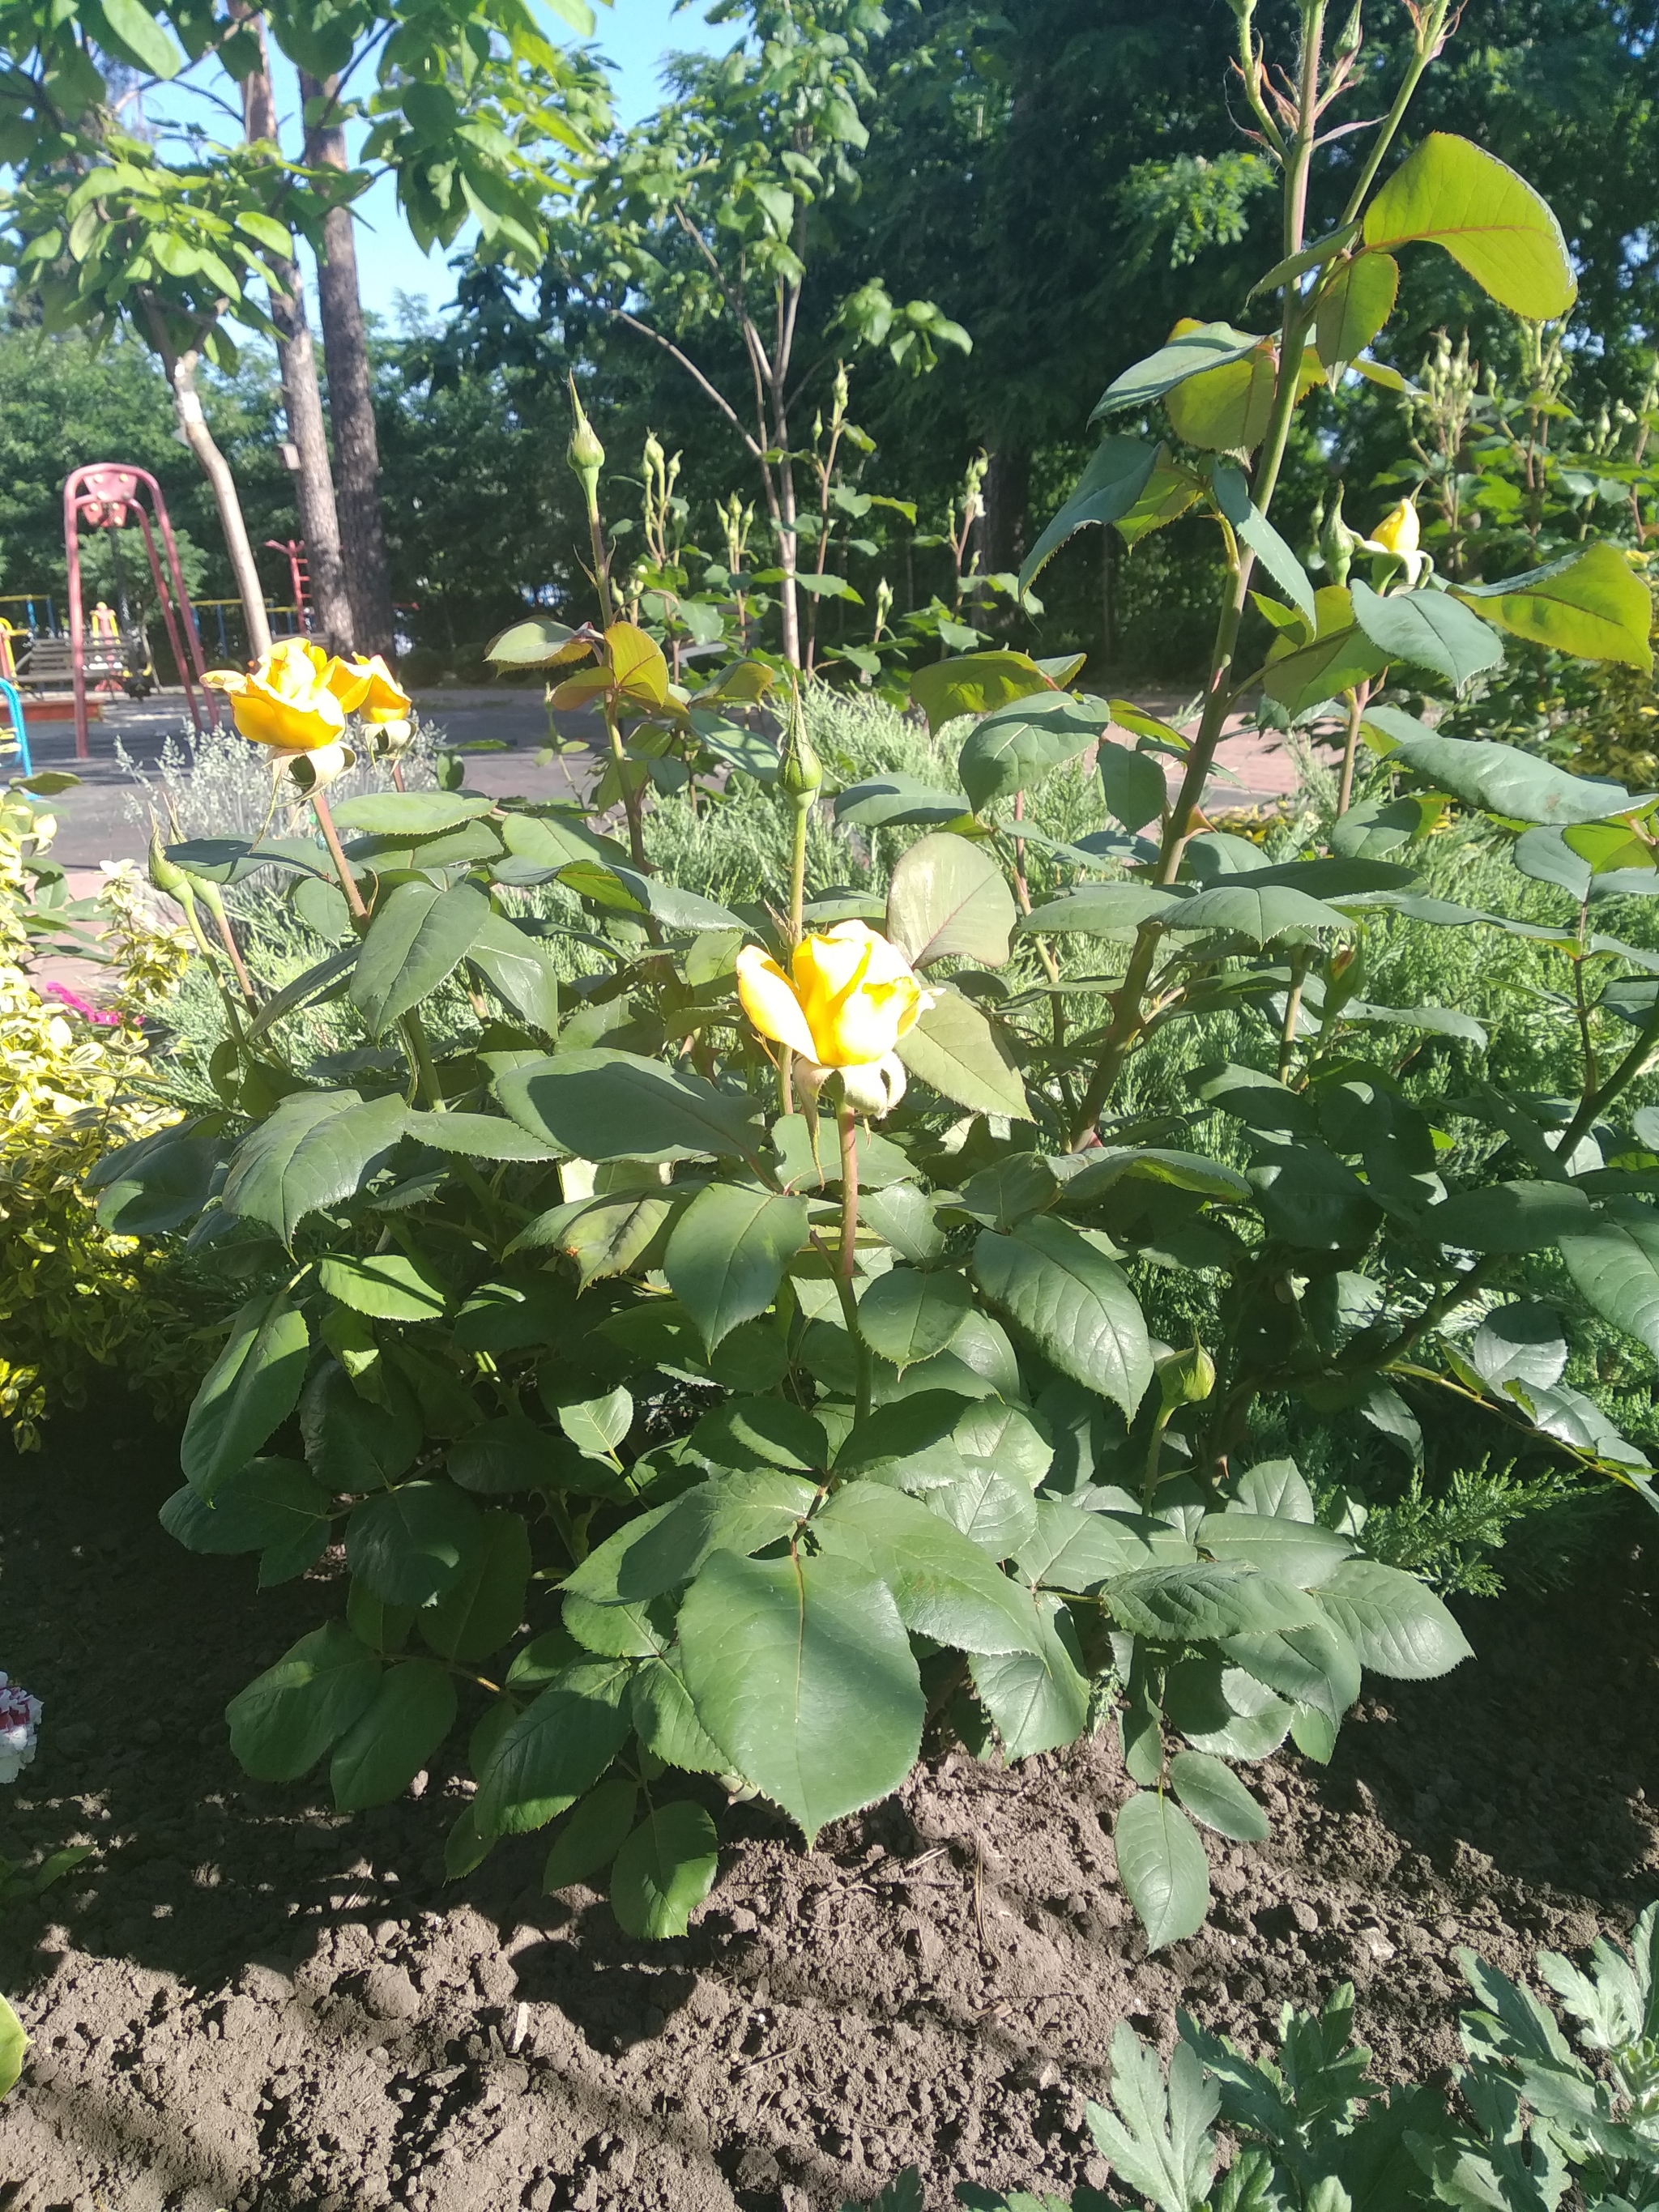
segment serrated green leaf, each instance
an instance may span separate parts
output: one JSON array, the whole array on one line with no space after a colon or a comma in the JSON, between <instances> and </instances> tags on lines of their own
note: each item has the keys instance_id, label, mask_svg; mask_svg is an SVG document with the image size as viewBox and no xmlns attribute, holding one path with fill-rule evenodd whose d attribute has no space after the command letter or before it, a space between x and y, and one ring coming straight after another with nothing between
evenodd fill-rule
<instances>
[{"instance_id":1,"label":"serrated green leaf","mask_svg":"<svg viewBox=\"0 0 1659 2212\"><path fill-rule=\"evenodd\" d=\"M1109 717L1105 702L1082 702L1064 693L1052 694L1014 702L984 716L968 734L958 755L958 775L975 811L982 812L996 800L1038 787L1055 768L1075 757L1099 737Z\"/></svg>"},{"instance_id":2,"label":"serrated green leaf","mask_svg":"<svg viewBox=\"0 0 1659 2212\"><path fill-rule=\"evenodd\" d=\"M918 969L945 957L964 958L985 968L1005 965L1018 911L999 866L983 847L955 836L939 834L922 837L902 855L892 872L886 911L886 933Z\"/></svg>"},{"instance_id":3,"label":"serrated green leaf","mask_svg":"<svg viewBox=\"0 0 1659 2212\"><path fill-rule=\"evenodd\" d=\"M1617 544L1602 542L1571 553L1535 570L1491 584L1455 586L1458 598L1473 603L1486 618L1523 639L1583 659L1622 663L1648 672L1653 667L1650 636L1653 612L1650 592Z\"/></svg>"},{"instance_id":4,"label":"serrated green leaf","mask_svg":"<svg viewBox=\"0 0 1659 2212\"><path fill-rule=\"evenodd\" d=\"M888 1794L901 1784L918 1757L925 1703L913 1653L892 1595L873 1575L842 1559L805 1556L771 1562L742 1559L722 1551L710 1558L683 1600L678 1617L684 1674L700 1723L726 1753L732 1767L798 1821L811 1843L823 1825Z\"/></svg>"},{"instance_id":5,"label":"serrated green leaf","mask_svg":"<svg viewBox=\"0 0 1659 2212\"><path fill-rule=\"evenodd\" d=\"M1017 591L1022 599L1038 574L1060 546L1079 529L1092 525L1104 526L1127 517L1146 490L1159 457L1159 449L1139 439L1110 436L1097 450L1062 507L1044 528L1020 568Z\"/></svg>"},{"instance_id":6,"label":"serrated green leaf","mask_svg":"<svg viewBox=\"0 0 1659 2212\"><path fill-rule=\"evenodd\" d=\"M973 1111L1000 1115L1025 1121L1033 1118L1023 1080L1013 1063L1004 1030L958 991L947 988L937 990L934 1000L898 1043L898 1054L909 1073L948 1099Z\"/></svg>"},{"instance_id":7,"label":"serrated green leaf","mask_svg":"<svg viewBox=\"0 0 1659 2212\"><path fill-rule=\"evenodd\" d=\"M689 1072L620 1050L596 1048L572 1051L522 1064L496 1076L495 1092L506 1111L533 1134L585 1160L625 1158L654 1163L704 1155L751 1157L760 1142L754 1103L744 1095L722 1090Z\"/></svg>"},{"instance_id":8,"label":"serrated green leaf","mask_svg":"<svg viewBox=\"0 0 1659 2212\"><path fill-rule=\"evenodd\" d=\"M1176 1753L1170 1764L1170 1781L1183 1807L1201 1824L1235 1841L1264 1842L1272 1831L1266 1814L1230 1767L1211 1754L1188 1750Z\"/></svg>"},{"instance_id":9,"label":"serrated green leaf","mask_svg":"<svg viewBox=\"0 0 1659 2212\"><path fill-rule=\"evenodd\" d=\"M767 1310L776 1297L786 1267L807 1240L808 1211L805 1200L726 1183L713 1183L698 1194L678 1219L668 1242L664 1267L671 1288L696 1323L710 1352L738 1325Z\"/></svg>"},{"instance_id":10,"label":"serrated green leaf","mask_svg":"<svg viewBox=\"0 0 1659 2212\"><path fill-rule=\"evenodd\" d=\"M1008 1757L1018 1759L1073 1742L1083 1733L1088 1720L1088 1678L1071 1615L1060 1601L1045 1592L1036 1594L1035 1609L1038 1629L1037 1649L993 1654L970 1653L969 1669L975 1690L996 1727Z\"/></svg>"},{"instance_id":11,"label":"serrated green leaf","mask_svg":"<svg viewBox=\"0 0 1659 2212\"><path fill-rule=\"evenodd\" d=\"M1103 1595L1115 1620L1130 1632L1170 1641L1207 1640L1250 1632L1296 1628L1320 1620L1320 1604L1292 1586L1247 1566L1199 1560L1190 1565L1154 1565L1134 1570L1106 1584Z\"/></svg>"},{"instance_id":12,"label":"serrated green leaf","mask_svg":"<svg viewBox=\"0 0 1659 2212\"><path fill-rule=\"evenodd\" d=\"M922 665L911 673L912 696L926 714L932 731L963 714L983 714L1011 702L1036 694L1052 693L1055 688L1050 678L1028 654L1011 649L995 649Z\"/></svg>"},{"instance_id":13,"label":"serrated green leaf","mask_svg":"<svg viewBox=\"0 0 1659 2212\"><path fill-rule=\"evenodd\" d=\"M1048 1217L1022 1222L1010 1236L982 1231L974 1249L973 1275L988 1300L1024 1334L1060 1371L1110 1400L1131 1419L1152 1378L1152 1357L1144 1316L1122 1272L1079 1231Z\"/></svg>"},{"instance_id":14,"label":"serrated green leaf","mask_svg":"<svg viewBox=\"0 0 1659 2212\"><path fill-rule=\"evenodd\" d=\"M203 1498L210 1500L220 1485L246 1465L297 1406L309 1358L309 1338L304 1316L289 1304L285 1289L251 1299L234 1316L227 1343L199 1387L187 1417L180 1451L180 1465L188 1482Z\"/></svg>"},{"instance_id":15,"label":"serrated green leaf","mask_svg":"<svg viewBox=\"0 0 1659 2212\"><path fill-rule=\"evenodd\" d=\"M1559 226L1546 202L1512 169L1466 138L1433 131L1410 154L1376 193L1364 214L1364 237L1368 248L1395 250L1414 240L1439 244L1498 302L1518 316L1541 322L1565 315L1577 295L1577 285Z\"/></svg>"},{"instance_id":16,"label":"serrated green leaf","mask_svg":"<svg viewBox=\"0 0 1659 2212\"><path fill-rule=\"evenodd\" d=\"M331 1255L322 1260L318 1272L321 1286L329 1296L369 1318L408 1322L441 1319L447 1302L444 1285L427 1267L398 1252L362 1256Z\"/></svg>"},{"instance_id":17,"label":"serrated green leaf","mask_svg":"<svg viewBox=\"0 0 1659 2212\"><path fill-rule=\"evenodd\" d=\"M1438 1678L1473 1655L1472 1648L1443 1602L1417 1577L1367 1559L1346 1561L1315 1594L1322 1607L1347 1636L1364 1667L1394 1679L1422 1680Z\"/></svg>"},{"instance_id":18,"label":"serrated green leaf","mask_svg":"<svg viewBox=\"0 0 1659 2212\"><path fill-rule=\"evenodd\" d=\"M381 1676L381 1662L337 1620L302 1637L279 1662L237 1693L226 1709L233 1751L247 1773L261 1780L292 1781L304 1775L374 1701Z\"/></svg>"},{"instance_id":19,"label":"serrated green leaf","mask_svg":"<svg viewBox=\"0 0 1659 2212\"><path fill-rule=\"evenodd\" d=\"M963 1277L953 1270L929 1273L899 1266L874 1279L865 1290L859 1305L859 1331L872 1350L902 1370L947 1348L973 1309L972 1294Z\"/></svg>"},{"instance_id":20,"label":"serrated green leaf","mask_svg":"<svg viewBox=\"0 0 1659 2212\"><path fill-rule=\"evenodd\" d=\"M645 1818L617 1851L609 1893L612 1908L623 1931L641 1939L660 1940L684 1935L691 1913L712 1889L719 1868L719 1838L713 1821L704 1808L684 1800L649 1807Z\"/></svg>"},{"instance_id":21,"label":"serrated green leaf","mask_svg":"<svg viewBox=\"0 0 1659 2212\"><path fill-rule=\"evenodd\" d=\"M1389 744L1388 759L1414 769L1456 797L1510 819L1543 825L1601 821L1631 805L1630 795L1620 784L1572 775L1539 757L1504 744L1439 737L1401 710L1384 707L1366 708L1364 726L1378 732Z\"/></svg>"},{"instance_id":22,"label":"serrated green leaf","mask_svg":"<svg viewBox=\"0 0 1659 2212\"><path fill-rule=\"evenodd\" d=\"M1629 1201L1620 1205L1616 1218L1607 1218L1559 1237L1558 1248L1572 1280L1591 1307L1606 1321L1659 1353L1659 1214Z\"/></svg>"},{"instance_id":23,"label":"serrated green leaf","mask_svg":"<svg viewBox=\"0 0 1659 2212\"><path fill-rule=\"evenodd\" d=\"M1048 1656L1040 1615L1029 1591L1008 1578L983 1551L922 1502L878 1482L843 1485L811 1525L824 1553L851 1559L878 1577L892 1592L906 1629L955 1649L991 1654L1024 1651L1045 1660Z\"/></svg>"},{"instance_id":24,"label":"serrated green leaf","mask_svg":"<svg viewBox=\"0 0 1659 2212\"><path fill-rule=\"evenodd\" d=\"M526 1833L544 1826L590 1790L609 1767L629 1733L627 1698L631 1662L596 1659L567 1665L501 1733L480 1775L473 1820L482 1835Z\"/></svg>"},{"instance_id":25,"label":"serrated green leaf","mask_svg":"<svg viewBox=\"0 0 1659 2212\"><path fill-rule=\"evenodd\" d=\"M532 1562L529 1534L524 1518L515 1511L491 1510L483 1514L481 1530L464 1553L461 1574L435 1604L421 1608L417 1615L419 1631L429 1647L443 1659L475 1665L502 1648L516 1633L523 1620Z\"/></svg>"},{"instance_id":26,"label":"serrated green leaf","mask_svg":"<svg viewBox=\"0 0 1659 2212\"><path fill-rule=\"evenodd\" d=\"M349 995L373 1036L378 1039L386 1029L430 994L466 955L492 914L487 896L475 884L464 881L442 890L428 882L410 880L398 884L374 913L352 975Z\"/></svg>"},{"instance_id":27,"label":"serrated green leaf","mask_svg":"<svg viewBox=\"0 0 1659 2212\"><path fill-rule=\"evenodd\" d=\"M1210 1904L1207 1862L1201 1842L1182 1811L1164 1796L1142 1790L1121 1807L1114 1828L1113 1841L1121 1881L1153 1952L1193 1934L1202 1925Z\"/></svg>"},{"instance_id":28,"label":"serrated green leaf","mask_svg":"<svg viewBox=\"0 0 1659 2212\"><path fill-rule=\"evenodd\" d=\"M444 1596L460 1582L467 1559L482 1540L481 1516L471 1500L450 1482L422 1479L373 1495L355 1509L345 1529L346 1558L352 1574L387 1603L424 1607Z\"/></svg>"},{"instance_id":29,"label":"serrated green leaf","mask_svg":"<svg viewBox=\"0 0 1659 2212\"><path fill-rule=\"evenodd\" d=\"M599 1783L578 1802L550 1849L543 1875L544 1890L551 1893L583 1881L610 1865L633 1828L639 1788L632 1779L620 1777Z\"/></svg>"},{"instance_id":30,"label":"serrated green leaf","mask_svg":"<svg viewBox=\"0 0 1659 2212\"><path fill-rule=\"evenodd\" d=\"M400 1796L448 1735L457 1711L457 1695L453 1675L435 1661L416 1659L399 1662L385 1670L377 1693L336 1747L329 1776L337 1809L353 1812L387 1802Z\"/></svg>"},{"instance_id":31,"label":"serrated green leaf","mask_svg":"<svg viewBox=\"0 0 1659 2212\"><path fill-rule=\"evenodd\" d=\"M1189 379L1247 357L1264 343L1261 337L1240 331L1223 322L1195 325L1121 374L1107 389L1091 416L1091 422L1114 412L1144 408Z\"/></svg>"},{"instance_id":32,"label":"serrated green leaf","mask_svg":"<svg viewBox=\"0 0 1659 2212\"><path fill-rule=\"evenodd\" d=\"M283 1099L241 1143L232 1158L222 1195L225 1211L266 1224L290 1247L299 1224L307 1215L354 1196L384 1162L403 1133L407 1108L396 1093L367 1101L348 1090L331 1092L297 1091Z\"/></svg>"},{"instance_id":33,"label":"serrated green leaf","mask_svg":"<svg viewBox=\"0 0 1659 2212\"><path fill-rule=\"evenodd\" d=\"M631 1717L641 1743L666 1765L687 1771L720 1773L726 1769L726 1755L698 1722L687 1686L672 1656L658 1653L646 1658L635 1673L631 1687Z\"/></svg>"},{"instance_id":34,"label":"serrated green leaf","mask_svg":"<svg viewBox=\"0 0 1659 2212\"><path fill-rule=\"evenodd\" d=\"M1438 672L1460 690L1475 674L1504 663L1503 639L1458 599L1429 588L1379 595L1357 576L1349 585L1357 621L1369 640L1392 660L1401 660Z\"/></svg>"}]
</instances>

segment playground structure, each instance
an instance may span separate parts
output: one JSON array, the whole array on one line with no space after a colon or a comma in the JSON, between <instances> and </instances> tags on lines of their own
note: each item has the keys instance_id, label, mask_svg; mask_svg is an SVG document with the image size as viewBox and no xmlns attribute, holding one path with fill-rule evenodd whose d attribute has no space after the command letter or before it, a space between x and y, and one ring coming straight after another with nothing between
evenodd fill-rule
<instances>
[{"instance_id":1,"label":"playground structure","mask_svg":"<svg viewBox=\"0 0 1659 2212\"><path fill-rule=\"evenodd\" d=\"M15 749L19 753L23 775L27 777L33 775L33 765L21 700L15 683L8 676L0 676L0 699L4 702L10 718L9 734L0 735L0 751Z\"/></svg>"},{"instance_id":2,"label":"playground structure","mask_svg":"<svg viewBox=\"0 0 1659 2212\"><path fill-rule=\"evenodd\" d=\"M202 683L204 667L199 634L185 583L164 497L153 475L135 467L102 463L73 471L64 489L64 537L68 567L70 673L74 690L76 758L90 758L87 703L88 666L87 629L81 590L81 527L120 531L131 512L140 525L156 597L193 725L198 734L204 727L200 700L206 699L210 720L217 726L217 702ZM152 518L161 532L167 556L167 575L158 552ZM149 493L149 512L140 499L141 490Z\"/></svg>"}]
</instances>

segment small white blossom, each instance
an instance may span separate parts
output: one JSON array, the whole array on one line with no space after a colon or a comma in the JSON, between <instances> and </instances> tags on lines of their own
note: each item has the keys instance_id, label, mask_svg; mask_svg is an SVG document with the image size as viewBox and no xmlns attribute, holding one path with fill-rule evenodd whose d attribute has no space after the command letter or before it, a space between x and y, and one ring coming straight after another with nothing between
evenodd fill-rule
<instances>
[{"instance_id":1,"label":"small white blossom","mask_svg":"<svg viewBox=\"0 0 1659 2212\"><path fill-rule=\"evenodd\" d=\"M38 1726L42 1710L41 1702L17 1686L9 1685L7 1675L0 1671L0 1784L11 1784L35 1756Z\"/></svg>"}]
</instances>

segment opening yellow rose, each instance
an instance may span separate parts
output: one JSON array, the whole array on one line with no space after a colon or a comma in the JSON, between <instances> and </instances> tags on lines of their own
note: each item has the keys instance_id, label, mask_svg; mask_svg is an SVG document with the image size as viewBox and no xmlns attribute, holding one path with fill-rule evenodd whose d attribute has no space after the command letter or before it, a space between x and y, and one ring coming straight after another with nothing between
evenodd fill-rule
<instances>
[{"instance_id":1,"label":"opening yellow rose","mask_svg":"<svg viewBox=\"0 0 1659 2212\"><path fill-rule=\"evenodd\" d=\"M1359 541L1366 550L1393 556L1404 565L1407 588L1414 588L1422 572L1431 565L1428 557L1420 551L1420 521L1413 500L1408 497L1398 503L1377 526L1372 537Z\"/></svg>"},{"instance_id":2,"label":"opening yellow rose","mask_svg":"<svg viewBox=\"0 0 1659 2212\"><path fill-rule=\"evenodd\" d=\"M373 726L408 719L412 702L398 684L382 655L355 656L349 661L337 656L328 661L326 675L327 684L347 712L356 712L365 724Z\"/></svg>"},{"instance_id":3,"label":"opening yellow rose","mask_svg":"<svg viewBox=\"0 0 1659 2212\"><path fill-rule=\"evenodd\" d=\"M1402 556L1418 550L1420 541L1419 521L1413 501L1408 499L1401 501L1377 525L1375 532L1375 542L1386 550Z\"/></svg>"},{"instance_id":4,"label":"opening yellow rose","mask_svg":"<svg viewBox=\"0 0 1659 2212\"><path fill-rule=\"evenodd\" d=\"M885 1059L931 1002L901 950L860 921L849 921L823 933L808 934L795 951L788 974L757 945L744 946L736 963L740 999L746 1015L761 1035L829 1069L866 1066Z\"/></svg>"},{"instance_id":5,"label":"opening yellow rose","mask_svg":"<svg viewBox=\"0 0 1659 2212\"><path fill-rule=\"evenodd\" d=\"M345 728L345 709L327 684L328 656L304 638L281 639L248 672L219 670L207 671L203 681L228 696L238 732L251 740L283 751L309 752L337 742Z\"/></svg>"}]
</instances>

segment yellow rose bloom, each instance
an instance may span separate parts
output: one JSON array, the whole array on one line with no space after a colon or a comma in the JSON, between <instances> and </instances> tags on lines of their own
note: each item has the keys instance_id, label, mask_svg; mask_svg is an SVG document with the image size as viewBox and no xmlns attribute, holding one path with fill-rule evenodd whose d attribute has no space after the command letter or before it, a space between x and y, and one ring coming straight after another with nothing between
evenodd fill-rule
<instances>
[{"instance_id":1,"label":"yellow rose bloom","mask_svg":"<svg viewBox=\"0 0 1659 2212\"><path fill-rule=\"evenodd\" d=\"M408 719L413 703L399 685L381 654L368 657L355 656L349 661L336 656L327 663L326 684L347 712L357 711L364 723L373 726Z\"/></svg>"},{"instance_id":2,"label":"yellow rose bloom","mask_svg":"<svg viewBox=\"0 0 1659 2212\"><path fill-rule=\"evenodd\" d=\"M793 954L789 975L757 945L745 945L738 956L736 969L743 1008L758 1033L827 1069L866 1066L885 1059L931 1002L901 950L860 921L850 921L805 938Z\"/></svg>"},{"instance_id":3,"label":"yellow rose bloom","mask_svg":"<svg viewBox=\"0 0 1659 2212\"><path fill-rule=\"evenodd\" d=\"M1419 551L1420 544L1419 520L1413 500L1408 498L1400 502L1376 526L1371 542L1383 550L1406 560Z\"/></svg>"},{"instance_id":4,"label":"yellow rose bloom","mask_svg":"<svg viewBox=\"0 0 1659 2212\"><path fill-rule=\"evenodd\" d=\"M308 752L336 743L343 733L346 712L326 683L327 656L307 640L296 637L281 640L247 672L218 670L207 672L203 681L228 696L238 732L252 741L283 751Z\"/></svg>"}]
</instances>

